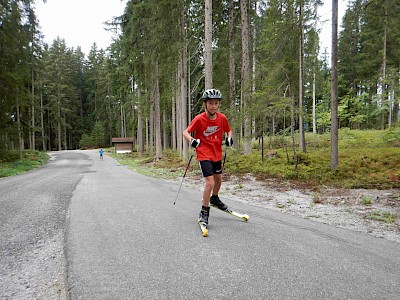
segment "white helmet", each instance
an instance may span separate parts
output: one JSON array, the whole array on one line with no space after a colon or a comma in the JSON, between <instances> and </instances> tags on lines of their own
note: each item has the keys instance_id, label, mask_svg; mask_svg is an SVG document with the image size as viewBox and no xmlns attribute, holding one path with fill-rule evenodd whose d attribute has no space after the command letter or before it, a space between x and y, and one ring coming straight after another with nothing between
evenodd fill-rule
<instances>
[{"instance_id":1,"label":"white helmet","mask_svg":"<svg viewBox=\"0 0 400 300\"><path fill-rule=\"evenodd\" d=\"M222 99L222 96L220 91L216 89L207 89L209 90L205 90L202 97L203 97L204 102L205 101L209 99Z\"/></svg>"}]
</instances>

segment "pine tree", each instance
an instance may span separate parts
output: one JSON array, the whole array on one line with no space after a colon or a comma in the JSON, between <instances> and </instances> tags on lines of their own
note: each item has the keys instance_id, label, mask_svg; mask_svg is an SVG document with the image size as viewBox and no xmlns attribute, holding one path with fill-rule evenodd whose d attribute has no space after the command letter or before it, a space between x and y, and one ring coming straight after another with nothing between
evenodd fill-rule
<instances>
[{"instance_id":1,"label":"pine tree","mask_svg":"<svg viewBox=\"0 0 400 300\"><path fill-rule=\"evenodd\" d=\"M251 116L250 112L251 102L250 96L251 97L250 65L249 40L250 39L249 32L248 5L248 1L240 1L241 17L241 25L242 47L242 63L241 86L241 91L244 113L244 154L250 154L252 149L251 144Z\"/></svg>"},{"instance_id":2,"label":"pine tree","mask_svg":"<svg viewBox=\"0 0 400 300\"><path fill-rule=\"evenodd\" d=\"M331 75L332 80L331 101L331 157L330 166L333 171L337 167L339 162L338 157L338 93L338 70L337 66L338 60L338 48L337 44L338 36L338 0L332 0L332 40Z\"/></svg>"}]
</instances>

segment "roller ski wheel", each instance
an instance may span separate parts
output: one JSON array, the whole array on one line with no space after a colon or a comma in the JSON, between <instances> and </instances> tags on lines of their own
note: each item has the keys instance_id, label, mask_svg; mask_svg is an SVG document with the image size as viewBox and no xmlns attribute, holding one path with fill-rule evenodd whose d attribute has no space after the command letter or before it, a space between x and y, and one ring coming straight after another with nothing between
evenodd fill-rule
<instances>
[{"instance_id":1,"label":"roller ski wheel","mask_svg":"<svg viewBox=\"0 0 400 300\"><path fill-rule=\"evenodd\" d=\"M210 208L209 207L205 207L203 206L199 214L199 218L198 221L200 228L202 232L203 237L207 237L208 235L208 224L209 212Z\"/></svg>"},{"instance_id":2,"label":"roller ski wheel","mask_svg":"<svg viewBox=\"0 0 400 300\"><path fill-rule=\"evenodd\" d=\"M198 221L199 226L201 230L202 234L203 237L207 237L208 235L208 231L207 224L203 223L205 222Z\"/></svg>"}]
</instances>

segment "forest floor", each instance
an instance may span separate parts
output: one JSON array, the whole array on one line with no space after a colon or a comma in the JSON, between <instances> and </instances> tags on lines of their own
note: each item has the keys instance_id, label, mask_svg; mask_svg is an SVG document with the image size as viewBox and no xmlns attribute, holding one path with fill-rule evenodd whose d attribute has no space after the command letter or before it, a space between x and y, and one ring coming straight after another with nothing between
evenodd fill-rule
<instances>
[{"instance_id":1,"label":"forest floor","mask_svg":"<svg viewBox=\"0 0 400 300\"><path fill-rule=\"evenodd\" d=\"M345 228L393 241L400 242L400 190L354 189L334 188L323 186L316 188L311 188L304 185L272 179L264 179L258 180L253 176L249 174L240 177L224 174L220 195L222 199L227 198L257 206L308 219L333 226ZM197 174L188 173L184 180L185 184L197 189L202 190L204 183L203 179Z\"/></svg>"}]
</instances>

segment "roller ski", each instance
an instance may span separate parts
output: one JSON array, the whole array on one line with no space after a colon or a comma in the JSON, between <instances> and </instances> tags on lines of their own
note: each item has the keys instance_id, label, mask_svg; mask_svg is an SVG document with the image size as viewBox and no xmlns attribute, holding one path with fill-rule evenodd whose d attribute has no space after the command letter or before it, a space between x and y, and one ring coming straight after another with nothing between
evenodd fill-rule
<instances>
[{"instance_id":1,"label":"roller ski","mask_svg":"<svg viewBox=\"0 0 400 300\"><path fill-rule=\"evenodd\" d=\"M207 237L208 235L208 224L209 210L209 206L208 208L204 207L203 206L199 214L198 224L199 224L203 237Z\"/></svg>"},{"instance_id":2,"label":"roller ski","mask_svg":"<svg viewBox=\"0 0 400 300\"><path fill-rule=\"evenodd\" d=\"M246 214L239 213L228 208L228 206L223 203L219 198L220 197L216 196L212 195L210 199L210 206L211 206L229 214L238 218L242 219L242 220L247 222L249 220L249 216Z\"/></svg>"}]
</instances>

